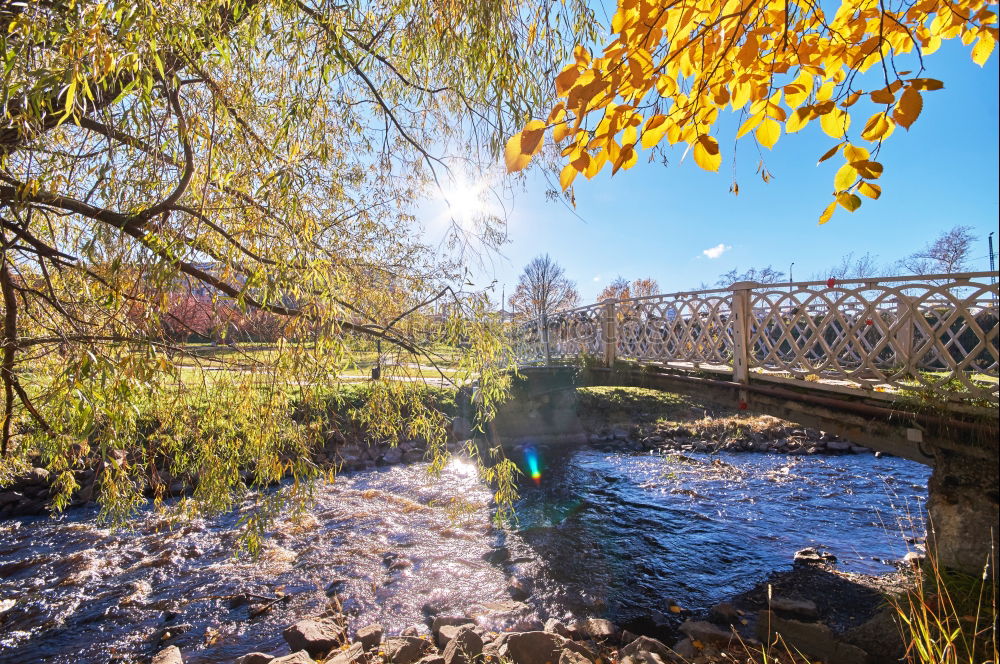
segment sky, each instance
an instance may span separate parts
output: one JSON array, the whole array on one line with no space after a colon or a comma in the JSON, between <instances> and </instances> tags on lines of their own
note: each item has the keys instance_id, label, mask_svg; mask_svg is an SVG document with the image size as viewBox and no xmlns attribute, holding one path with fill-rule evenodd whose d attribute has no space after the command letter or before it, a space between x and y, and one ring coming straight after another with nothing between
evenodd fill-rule
<instances>
[{"instance_id":1,"label":"sky","mask_svg":"<svg viewBox=\"0 0 1000 664\"><path fill-rule=\"evenodd\" d=\"M593 302L605 285L619 275L629 279L653 277L665 292L692 290L730 270L769 266L788 275L790 264L796 281L823 276L848 253L877 255L882 263L891 263L924 247L942 232L956 225L970 225L978 239L972 254L974 270L988 270L987 233L998 230L998 53L982 69L971 61L968 48L955 41L926 58L925 76L944 80L944 90L924 92L924 110L908 132L899 127L885 143L879 159L885 166L880 200L866 200L854 214L839 207L829 224L818 225L818 217L831 198L834 174L843 162L839 155L817 166L816 159L836 143L813 122L797 134L783 135L772 151L760 148L772 180L765 184L755 172L760 158L749 136L740 143L736 168L739 196L728 193L732 178L732 140L738 120L733 114L718 130L725 159L718 173L704 172L689 158L678 164L684 147L670 154L670 166L644 162L650 153L640 152L639 164L612 177L608 168L589 181L581 176L575 180L576 209L545 197L550 186L540 168L532 168L525 176L501 183L514 191L505 201L508 241L499 251L468 255L472 283L484 288L494 281L497 295L512 291L525 264L537 255L548 253L578 285L582 304ZM442 235L446 216L439 201L425 206L427 237L433 243ZM861 122L873 111L869 105L853 121Z\"/></svg>"}]
</instances>

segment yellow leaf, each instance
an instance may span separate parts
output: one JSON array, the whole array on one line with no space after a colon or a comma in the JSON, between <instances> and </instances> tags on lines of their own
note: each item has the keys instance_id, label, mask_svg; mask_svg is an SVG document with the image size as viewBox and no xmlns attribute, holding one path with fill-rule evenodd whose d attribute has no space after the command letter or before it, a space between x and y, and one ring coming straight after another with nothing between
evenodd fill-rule
<instances>
[{"instance_id":1,"label":"yellow leaf","mask_svg":"<svg viewBox=\"0 0 1000 664\"><path fill-rule=\"evenodd\" d=\"M828 222L832 216L836 208L836 202L829 204L824 210L819 219L819 224L824 224Z\"/></svg>"},{"instance_id":2,"label":"yellow leaf","mask_svg":"<svg viewBox=\"0 0 1000 664\"><path fill-rule=\"evenodd\" d=\"M940 80L928 78L915 78L910 81L912 86L919 90L925 90L932 91L942 89L944 86Z\"/></svg>"},{"instance_id":3,"label":"yellow leaf","mask_svg":"<svg viewBox=\"0 0 1000 664\"><path fill-rule=\"evenodd\" d=\"M577 80L580 74L579 70L575 64L570 64L556 77L555 82L556 92L558 96L565 96L569 90Z\"/></svg>"},{"instance_id":4,"label":"yellow leaf","mask_svg":"<svg viewBox=\"0 0 1000 664\"><path fill-rule=\"evenodd\" d=\"M979 34L979 38L972 50L972 58L975 63L983 67L989 58L993 51L995 46L995 40L991 34L983 29Z\"/></svg>"},{"instance_id":5,"label":"yellow leaf","mask_svg":"<svg viewBox=\"0 0 1000 664\"><path fill-rule=\"evenodd\" d=\"M505 160L508 173L520 171L528 165L532 156L538 153L542 148L545 123L539 120L531 120L526 125L524 129L510 138L507 142L505 148Z\"/></svg>"},{"instance_id":6,"label":"yellow leaf","mask_svg":"<svg viewBox=\"0 0 1000 664\"><path fill-rule=\"evenodd\" d=\"M817 165L828 159L834 155L840 148L842 144L838 143L821 156L817 162Z\"/></svg>"},{"instance_id":7,"label":"yellow leaf","mask_svg":"<svg viewBox=\"0 0 1000 664\"><path fill-rule=\"evenodd\" d=\"M629 169L637 162L637 154L634 148L634 144L627 144L621 148L613 167L612 174L613 176L620 168Z\"/></svg>"},{"instance_id":8,"label":"yellow leaf","mask_svg":"<svg viewBox=\"0 0 1000 664\"><path fill-rule=\"evenodd\" d=\"M920 92L911 86L904 91L895 109L892 117L895 122L908 130L921 113L923 101Z\"/></svg>"},{"instance_id":9,"label":"yellow leaf","mask_svg":"<svg viewBox=\"0 0 1000 664\"><path fill-rule=\"evenodd\" d=\"M764 120L765 116L763 113L757 113L750 116L741 126L736 134L736 138L738 139L753 130Z\"/></svg>"},{"instance_id":10,"label":"yellow leaf","mask_svg":"<svg viewBox=\"0 0 1000 664\"><path fill-rule=\"evenodd\" d=\"M758 141L769 149L773 147L780 138L781 131L781 127L779 123L773 119L767 117L760 125L757 129L756 134Z\"/></svg>"},{"instance_id":11,"label":"yellow leaf","mask_svg":"<svg viewBox=\"0 0 1000 664\"><path fill-rule=\"evenodd\" d=\"M568 123L564 122L563 123L556 125L553 130L553 138L556 142L560 142L573 132L572 127Z\"/></svg>"},{"instance_id":12,"label":"yellow leaf","mask_svg":"<svg viewBox=\"0 0 1000 664\"><path fill-rule=\"evenodd\" d=\"M861 176L866 179L878 179L881 175L883 171L883 167L881 163L867 160L859 160L851 163L851 166L856 169Z\"/></svg>"},{"instance_id":13,"label":"yellow leaf","mask_svg":"<svg viewBox=\"0 0 1000 664\"><path fill-rule=\"evenodd\" d=\"M671 124L665 115L654 115L648 120L645 128L642 134L642 143L643 147L648 149L653 147L658 144Z\"/></svg>"},{"instance_id":14,"label":"yellow leaf","mask_svg":"<svg viewBox=\"0 0 1000 664\"><path fill-rule=\"evenodd\" d=\"M674 94L677 90L676 80L666 75L662 75L657 78L655 85L657 90L662 97L668 97Z\"/></svg>"},{"instance_id":15,"label":"yellow leaf","mask_svg":"<svg viewBox=\"0 0 1000 664\"><path fill-rule=\"evenodd\" d=\"M895 100L895 95L887 87L879 90L873 91L870 95L873 102L881 104L892 104Z\"/></svg>"},{"instance_id":16,"label":"yellow leaf","mask_svg":"<svg viewBox=\"0 0 1000 664\"><path fill-rule=\"evenodd\" d=\"M861 200L857 195L846 192L842 192L837 195L837 202L846 209L852 212L859 208L861 205Z\"/></svg>"},{"instance_id":17,"label":"yellow leaf","mask_svg":"<svg viewBox=\"0 0 1000 664\"><path fill-rule=\"evenodd\" d=\"M703 169L709 171L717 171L721 165L722 158L717 141L712 136L702 134L697 138L694 147L693 154L695 162Z\"/></svg>"},{"instance_id":18,"label":"yellow leaf","mask_svg":"<svg viewBox=\"0 0 1000 664\"><path fill-rule=\"evenodd\" d=\"M855 104L860 98L863 93L860 91L855 91L849 95L845 101L841 103L841 107L847 108Z\"/></svg>"},{"instance_id":19,"label":"yellow leaf","mask_svg":"<svg viewBox=\"0 0 1000 664\"><path fill-rule=\"evenodd\" d=\"M857 171L851 164L847 163L840 168L835 175L834 182L834 187L836 191L844 191L851 187L855 182L858 175Z\"/></svg>"},{"instance_id":20,"label":"yellow leaf","mask_svg":"<svg viewBox=\"0 0 1000 664\"><path fill-rule=\"evenodd\" d=\"M861 194L873 199L878 199L881 194L881 188L875 184L864 181L860 183L858 190Z\"/></svg>"},{"instance_id":21,"label":"yellow leaf","mask_svg":"<svg viewBox=\"0 0 1000 664\"><path fill-rule=\"evenodd\" d=\"M571 163L563 167L560 174L560 184L563 190L565 190L569 188L576 176L578 172L575 166Z\"/></svg>"},{"instance_id":22,"label":"yellow leaf","mask_svg":"<svg viewBox=\"0 0 1000 664\"><path fill-rule=\"evenodd\" d=\"M892 133L894 129L894 124L884 111L874 115L869 119L864 128L861 135L865 140L872 141L878 141L889 137Z\"/></svg>"},{"instance_id":23,"label":"yellow leaf","mask_svg":"<svg viewBox=\"0 0 1000 664\"><path fill-rule=\"evenodd\" d=\"M867 160L870 155L867 149L848 143L844 145L843 152L846 161L853 162Z\"/></svg>"},{"instance_id":24,"label":"yellow leaf","mask_svg":"<svg viewBox=\"0 0 1000 664\"><path fill-rule=\"evenodd\" d=\"M802 107L795 110L786 122L785 129L786 133L794 133L799 131L807 125L811 115L811 109L808 107Z\"/></svg>"},{"instance_id":25,"label":"yellow leaf","mask_svg":"<svg viewBox=\"0 0 1000 664\"><path fill-rule=\"evenodd\" d=\"M790 108L796 109L803 104L812 92L813 82L813 75L807 72L802 71L792 84L784 86L785 99Z\"/></svg>"},{"instance_id":26,"label":"yellow leaf","mask_svg":"<svg viewBox=\"0 0 1000 664\"><path fill-rule=\"evenodd\" d=\"M833 138L840 138L845 134L850 125L850 115L844 111L835 108L821 117L820 122L823 131Z\"/></svg>"}]
</instances>

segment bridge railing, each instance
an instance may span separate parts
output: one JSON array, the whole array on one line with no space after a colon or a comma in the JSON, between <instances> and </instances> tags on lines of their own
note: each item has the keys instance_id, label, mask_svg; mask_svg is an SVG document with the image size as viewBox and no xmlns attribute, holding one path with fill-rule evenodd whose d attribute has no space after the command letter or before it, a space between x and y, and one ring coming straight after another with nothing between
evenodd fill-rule
<instances>
[{"instance_id":1,"label":"bridge railing","mask_svg":"<svg viewBox=\"0 0 1000 664\"><path fill-rule=\"evenodd\" d=\"M665 294L605 302L566 311L524 324L515 332L515 348L521 363L556 363L588 356L603 364L624 360L703 370L731 371L735 379L804 380L884 391L919 388L943 395L998 401L998 290L995 273L982 272L852 280L836 280L777 284L737 283L729 288Z\"/></svg>"}]
</instances>

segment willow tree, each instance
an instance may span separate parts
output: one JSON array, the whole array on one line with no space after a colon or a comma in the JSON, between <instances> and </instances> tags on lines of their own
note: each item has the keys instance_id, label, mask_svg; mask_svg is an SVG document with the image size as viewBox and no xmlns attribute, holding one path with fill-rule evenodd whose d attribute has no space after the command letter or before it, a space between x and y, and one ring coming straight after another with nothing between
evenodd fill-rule
<instances>
[{"instance_id":1,"label":"willow tree","mask_svg":"<svg viewBox=\"0 0 1000 664\"><path fill-rule=\"evenodd\" d=\"M800 0L620 0L610 25L611 39L597 55L582 41L572 59L553 80L559 100L542 119L532 119L506 143L507 170L522 170L542 148L544 134L549 128L565 163L559 179L566 190L580 172L589 179L608 166L613 173L636 165L640 148L661 150L679 144L703 170L718 171L723 161L722 145L731 138L717 129L721 112L735 111L742 122L732 139L752 140L770 150L784 134L799 132L814 122L832 140L830 149L818 157L821 162L837 156L843 160L833 180L833 199L820 215L820 223L828 222L838 205L852 212L861 205L861 196L878 199L883 165L877 158L883 144L899 126L906 130L919 118L926 94L943 88L944 82L928 76L928 57L946 40L958 39L970 48L971 59L982 67L993 52L998 36L996 6L982 0L846 0L831 4Z\"/></svg>"},{"instance_id":2,"label":"willow tree","mask_svg":"<svg viewBox=\"0 0 1000 664\"><path fill-rule=\"evenodd\" d=\"M404 364L439 367L438 341L450 344L459 375L478 375L480 411L486 416L505 389L503 340L481 297L455 294L455 258L423 245L415 204L445 180L455 154L473 171L496 158L513 127L546 103L545 71L554 76L565 35L587 29L589 14L581 2L544 7L517 0L379 0L375 2L316 0L45 0L0 4L3 75L0 123L0 275L3 305L1 482L37 457L54 472L61 506L75 487L71 471L83 456L102 458L101 497L109 514L121 516L138 504L150 467L197 478L202 505L224 509L248 486L266 484L289 472L300 478L316 472L308 453L332 423L289 416L292 401L301 413L372 351L397 356L372 383L370 400L355 415L380 437L423 436L439 450L445 434L445 417L392 375ZM174 305L182 295L237 316L269 316L280 337L276 351L199 354L175 336L189 324ZM483 218L472 232L489 242L499 237L496 219ZM226 326L215 341L230 342L236 333Z\"/></svg>"}]
</instances>

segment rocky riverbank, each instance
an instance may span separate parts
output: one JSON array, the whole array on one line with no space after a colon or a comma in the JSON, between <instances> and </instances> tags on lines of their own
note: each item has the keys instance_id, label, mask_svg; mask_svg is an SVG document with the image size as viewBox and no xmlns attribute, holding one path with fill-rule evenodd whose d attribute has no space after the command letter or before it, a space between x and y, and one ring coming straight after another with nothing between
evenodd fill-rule
<instances>
[{"instance_id":1,"label":"rocky riverbank","mask_svg":"<svg viewBox=\"0 0 1000 664\"><path fill-rule=\"evenodd\" d=\"M411 626L398 635L388 635L380 624L370 624L350 633L341 606L344 598L334 595L325 613L295 622L282 632L289 652L250 652L234 660L239 664L469 664L473 662L513 664L598 664L605 661L626 664L698 663L703 664L742 661L808 662L818 660L832 664L879 664L899 661L904 649L895 613L885 598L903 593L912 579L904 564L899 573L873 577L837 571L835 559L824 551L809 548L797 552L791 571L777 572L751 590L713 607L705 614L694 614L669 601L669 614L652 614L650 634L636 634L602 618L584 618L568 624L558 620L520 622L511 631L497 632L482 628L473 610L464 615L430 615L425 623ZM165 645L152 660L153 664L183 664L185 654L176 646ZM518 602L513 601L504 610L516 614Z\"/></svg>"}]
</instances>

